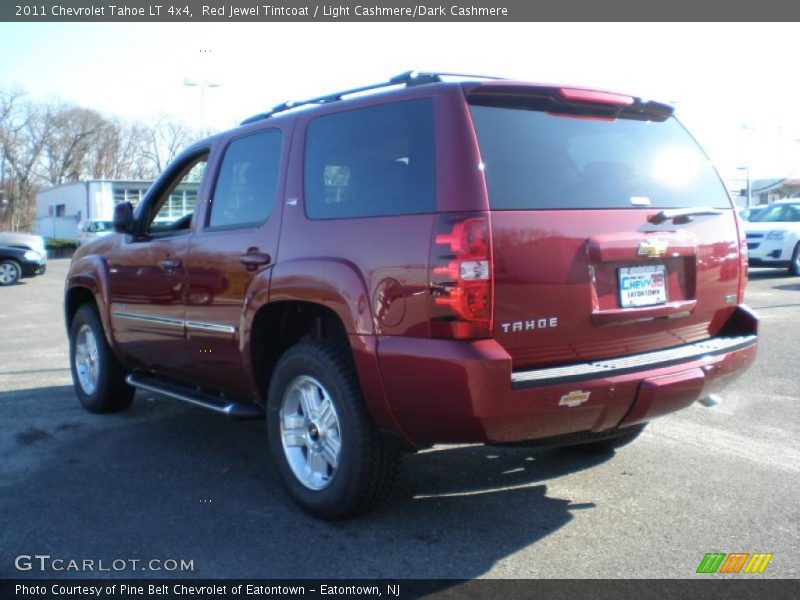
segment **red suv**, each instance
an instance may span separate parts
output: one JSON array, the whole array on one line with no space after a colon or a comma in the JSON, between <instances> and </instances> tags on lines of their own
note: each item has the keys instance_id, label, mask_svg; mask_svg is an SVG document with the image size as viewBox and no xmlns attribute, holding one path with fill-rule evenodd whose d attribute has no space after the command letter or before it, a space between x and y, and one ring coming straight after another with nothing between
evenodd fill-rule
<instances>
[{"instance_id":1,"label":"red suv","mask_svg":"<svg viewBox=\"0 0 800 600\"><path fill-rule=\"evenodd\" d=\"M620 94L578 88L473 78L447 82L442 74L408 73L384 83L281 106L188 148L155 183L135 210L126 202L115 207L115 233L81 246L71 265L66 288L66 314L75 391L85 407L97 413L125 409L137 387L237 417L266 416L269 444L290 495L308 511L330 520L358 514L383 498L397 475L400 454L437 443L518 443L619 445L634 438L649 420L693 404L718 402L717 390L755 360L757 318L742 302L747 276L746 245L730 200L712 164L666 105Z\"/></svg>"}]
</instances>

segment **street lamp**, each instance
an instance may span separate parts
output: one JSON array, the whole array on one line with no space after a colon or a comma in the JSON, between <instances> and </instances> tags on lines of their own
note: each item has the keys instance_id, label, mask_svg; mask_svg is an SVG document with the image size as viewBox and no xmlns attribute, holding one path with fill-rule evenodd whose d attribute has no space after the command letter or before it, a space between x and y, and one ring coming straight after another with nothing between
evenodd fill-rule
<instances>
[{"instance_id":1,"label":"street lamp","mask_svg":"<svg viewBox=\"0 0 800 600\"><path fill-rule=\"evenodd\" d=\"M749 208L751 207L751 199L752 193L751 189L750 168L746 166L747 167L738 167L736 170L745 171L746 175L746 185L747 193L746 207Z\"/></svg>"},{"instance_id":2,"label":"street lamp","mask_svg":"<svg viewBox=\"0 0 800 600\"><path fill-rule=\"evenodd\" d=\"M220 83L204 80L200 82L187 78L185 78L183 84L188 87L200 87L200 130L202 135L206 127L205 126L204 120L205 118L205 92L207 88L217 88L221 86Z\"/></svg>"}]
</instances>

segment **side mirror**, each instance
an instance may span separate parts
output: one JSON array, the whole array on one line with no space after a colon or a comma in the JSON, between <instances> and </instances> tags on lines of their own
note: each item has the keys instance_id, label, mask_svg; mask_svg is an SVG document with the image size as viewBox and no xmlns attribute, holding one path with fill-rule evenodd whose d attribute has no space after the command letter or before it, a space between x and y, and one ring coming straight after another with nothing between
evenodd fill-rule
<instances>
[{"instance_id":1,"label":"side mirror","mask_svg":"<svg viewBox=\"0 0 800 600\"><path fill-rule=\"evenodd\" d=\"M133 233L134 227L134 220L133 207L130 202L121 202L114 207L113 222L113 227L115 232L129 234Z\"/></svg>"}]
</instances>

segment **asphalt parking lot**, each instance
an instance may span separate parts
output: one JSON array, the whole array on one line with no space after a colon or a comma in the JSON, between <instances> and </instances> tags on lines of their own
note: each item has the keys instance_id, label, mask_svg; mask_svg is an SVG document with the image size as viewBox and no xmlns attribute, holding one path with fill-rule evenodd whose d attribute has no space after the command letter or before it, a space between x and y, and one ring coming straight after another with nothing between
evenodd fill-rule
<instances>
[{"instance_id":1,"label":"asphalt parking lot","mask_svg":"<svg viewBox=\"0 0 800 600\"><path fill-rule=\"evenodd\" d=\"M712 410L697 406L652 423L639 440L615 453L592 457L577 451L492 448L475 446L439 447L407 458L400 486L386 506L358 520L328 525L297 510L283 493L276 469L268 458L263 421L235 422L180 403L139 393L130 411L111 416L92 415L82 409L72 391L61 305L67 260L52 260L46 275L0 291L0 577L77 576L81 573L18 572L13 559L20 554L43 554L68 559L193 560L193 572L122 571L119 575L276 578L383 577L390 578L691 577L706 552L770 552L775 555L762 577L800 577L800 418L797 411L800 400L800 279L787 276L784 271L753 270L747 301L763 317L758 363L725 396L725 402Z\"/></svg>"}]
</instances>

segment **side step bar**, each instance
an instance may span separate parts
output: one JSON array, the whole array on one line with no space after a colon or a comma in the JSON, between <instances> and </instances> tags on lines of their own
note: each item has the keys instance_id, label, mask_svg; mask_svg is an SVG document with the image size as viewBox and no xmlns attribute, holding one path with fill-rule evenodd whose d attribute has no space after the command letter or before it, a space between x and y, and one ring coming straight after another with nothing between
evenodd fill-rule
<instances>
[{"instance_id":1,"label":"side step bar","mask_svg":"<svg viewBox=\"0 0 800 600\"><path fill-rule=\"evenodd\" d=\"M236 418L245 419L264 418L264 410L255 403L245 401L235 401L209 393L190 388L138 373L132 373L126 377L126 382L133 387L154 393L161 394L217 413Z\"/></svg>"}]
</instances>

